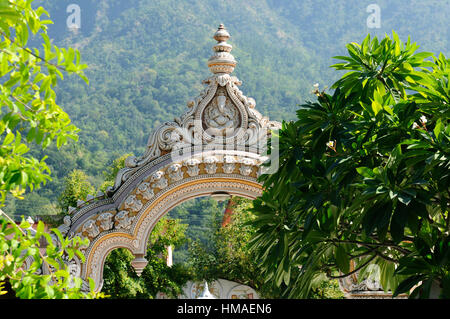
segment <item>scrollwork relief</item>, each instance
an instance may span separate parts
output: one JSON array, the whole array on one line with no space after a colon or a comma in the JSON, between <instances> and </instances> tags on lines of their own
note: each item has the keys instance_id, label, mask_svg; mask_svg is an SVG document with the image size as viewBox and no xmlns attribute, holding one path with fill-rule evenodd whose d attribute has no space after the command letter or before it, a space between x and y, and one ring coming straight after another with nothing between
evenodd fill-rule
<instances>
[{"instance_id":1,"label":"scrollwork relief","mask_svg":"<svg viewBox=\"0 0 450 319\"><path fill-rule=\"evenodd\" d=\"M99 235L100 231L94 220L91 219L87 221L83 224L82 231L87 233L88 237L93 238L94 238Z\"/></svg>"},{"instance_id":2,"label":"scrollwork relief","mask_svg":"<svg viewBox=\"0 0 450 319\"><path fill-rule=\"evenodd\" d=\"M144 182L142 182L138 187L136 193L141 195L145 200L149 200L154 196L154 192L152 188L150 187L150 183Z\"/></svg>"},{"instance_id":3,"label":"scrollwork relief","mask_svg":"<svg viewBox=\"0 0 450 319\"><path fill-rule=\"evenodd\" d=\"M128 196L124 203L125 210L126 209L128 209L133 212L138 212L142 207L142 203L135 195L131 195L129 196Z\"/></svg>"},{"instance_id":4,"label":"scrollwork relief","mask_svg":"<svg viewBox=\"0 0 450 319\"><path fill-rule=\"evenodd\" d=\"M102 230L102 231L106 231L112 229L114 224L113 219L113 214L106 212L99 215L98 219L100 223L99 227L100 226Z\"/></svg>"},{"instance_id":5,"label":"scrollwork relief","mask_svg":"<svg viewBox=\"0 0 450 319\"><path fill-rule=\"evenodd\" d=\"M118 212L115 217L115 229L122 229L126 230L130 229L131 226L135 218L134 216L129 216L129 212L125 210L121 210L123 211Z\"/></svg>"}]
</instances>

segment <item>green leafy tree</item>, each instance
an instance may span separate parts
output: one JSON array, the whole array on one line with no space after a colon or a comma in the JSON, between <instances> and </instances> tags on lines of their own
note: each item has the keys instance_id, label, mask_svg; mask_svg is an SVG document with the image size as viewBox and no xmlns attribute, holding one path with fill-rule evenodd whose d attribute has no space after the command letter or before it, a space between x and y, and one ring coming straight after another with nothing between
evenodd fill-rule
<instances>
[{"instance_id":1,"label":"green leafy tree","mask_svg":"<svg viewBox=\"0 0 450 319\"><path fill-rule=\"evenodd\" d=\"M24 220L18 225L0 210L0 295L7 293L5 282L8 282L16 297L23 299L87 299L104 297L104 293L94 293L94 281L89 278L90 289L88 293L81 292L82 282L80 278L75 278L71 276L64 262L65 258L71 259L76 255L84 262L84 256L78 249L88 245L88 240L81 240L78 236L70 240L64 238L56 228L52 230L52 235L44 231L44 223L39 221L35 232L30 231L31 225ZM46 243L45 254L41 251L43 239ZM44 267L48 274L41 274Z\"/></svg>"},{"instance_id":2,"label":"green leafy tree","mask_svg":"<svg viewBox=\"0 0 450 319\"><path fill-rule=\"evenodd\" d=\"M0 203L4 202L7 192L19 198L28 189L32 190L50 179L50 171L45 161L46 157L39 159L29 154L29 143L34 143L45 149L55 140L58 148L66 143L68 139L77 139L77 129L71 122L69 117L56 103L56 96L53 88L63 76L63 72L70 74L75 73L87 81L82 70L87 66L80 63L80 55L78 51L71 48L67 49L52 45L47 34L47 24L52 23L51 19L43 20L40 16L49 14L41 7L32 9L32 1L18 0L1 0L0 5L0 115ZM41 38L43 42L43 50L27 47L30 35Z\"/></svg>"},{"instance_id":3,"label":"green leafy tree","mask_svg":"<svg viewBox=\"0 0 450 319\"><path fill-rule=\"evenodd\" d=\"M182 293L182 288L188 281L192 279L192 272L190 268L183 264L176 263L169 267L166 262L168 250L166 249L170 246L174 249L182 245L186 240L186 230L188 225L180 222L179 220L163 217L155 226L150 236L148 246L146 257L149 263L143 271L142 276L146 289L153 297L159 292L165 293L167 296L175 298Z\"/></svg>"},{"instance_id":4,"label":"green leafy tree","mask_svg":"<svg viewBox=\"0 0 450 319\"><path fill-rule=\"evenodd\" d=\"M284 123L279 135L280 168L276 174L261 176L265 189L264 194L254 202L257 230L251 244L261 260L265 276L283 289L285 297L306 297L310 295L312 282L324 274L331 278L344 277L358 272L361 280L377 269L382 287L395 292L393 296L412 291L411 297L427 298L431 296L450 298L450 244L449 240L450 130L449 122L450 88L450 61L441 54L437 57L430 53L416 53L418 45L408 40L405 44L394 34L381 40L367 36L361 44L351 43L347 45L348 56L334 57L342 61L332 67L346 72L331 88L335 90L331 95L314 88L318 101L302 104L297 112L298 121ZM300 267L301 271L292 279L292 272ZM435 295L429 293L436 290L440 291Z\"/></svg>"},{"instance_id":5,"label":"green leafy tree","mask_svg":"<svg viewBox=\"0 0 450 319\"><path fill-rule=\"evenodd\" d=\"M193 269L194 279L197 281L213 281L220 278L241 283L249 286L255 289L263 298L280 298L282 294L281 288L276 286L273 282L267 280L258 262L256 253L248 248L248 244L257 231L253 224L256 217L252 212L253 206L252 201L243 198L233 197L232 204L227 207L233 211L228 222L223 223L219 218L215 218L216 222L213 230L211 231L208 242L206 244L199 241L192 242L189 248L189 257L187 262ZM343 295L336 281L331 281L326 278L320 278L313 284L314 292L311 298L342 298ZM221 217L223 212L218 212Z\"/></svg>"},{"instance_id":6,"label":"green leafy tree","mask_svg":"<svg viewBox=\"0 0 450 319\"><path fill-rule=\"evenodd\" d=\"M185 236L186 224L181 224L178 220L162 218L155 226L150 236L146 256L148 263L139 278L130 262L135 258L129 251L123 248L112 251L108 256L105 262L104 275L104 283L102 291L113 298L154 298L158 292L165 293L167 296L175 298L182 293L182 288L192 277L190 270L185 266L181 264L175 264L170 267L166 264L167 252L167 247L170 245L174 247L183 243Z\"/></svg>"},{"instance_id":7,"label":"green leafy tree","mask_svg":"<svg viewBox=\"0 0 450 319\"><path fill-rule=\"evenodd\" d=\"M125 154L115 159L114 159L112 163L109 165L105 171L103 171L104 181L102 185L100 186L100 190L104 192L107 188L111 186L111 187L114 186L115 179L119 170L125 167L125 162L126 158L127 158L133 155L134 154Z\"/></svg>"},{"instance_id":8,"label":"green leafy tree","mask_svg":"<svg viewBox=\"0 0 450 319\"><path fill-rule=\"evenodd\" d=\"M87 195L95 193L95 189L88 180L88 175L81 170L75 169L65 178L64 183L64 189L59 198L58 199L59 205L63 213L67 212L68 206L77 207L77 200L85 200Z\"/></svg>"},{"instance_id":9,"label":"green leafy tree","mask_svg":"<svg viewBox=\"0 0 450 319\"><path fill-rule=\"evenodd\" d=\"M223 211L216 211L217 216L213 218L214 224L205 243L198 240L191 242L189 246L189 256L187 262L193 269L196 281L202 281L206 280L211 282L220 278L241 283L252 287L260 294L268 298L276 298L279 293L277 288L270 284L266 285L265 278L259 274L261 273L255 258L255 254L248 249L247 245L255 230L252 226L252 222L255 217L251 212L252 202L243 198L233 197L231 204L226 207L232 213L228 216L229 220L224 223L222 219Z\"/></svg>"},{"instance_id":10,"label":"green leafy tree","mask_svg":"<svg viewBox=\"0 0 450 319\"><path fill-rule=\"evenodd\" d=\"M76 74L87 81L82 71L86 66L80 63L80 55L77 50L60 48L52 44L47 34L47 26L52 20L44 20L40 17L48 14L42 7L32 8L32 0L0 0L0 7L0 207L4 205L8 193L20 199L26 190L31 191L50 180L50 170L45 161L45 156L40 159L32 156L29 145L33 144L42 149L46 148L55 140L58 148L65 144L68 139L77 139L77 128L71 124L70 118L56 103L54 88L59 79L63 79L63 73ZM63 259L63 255L71 259L76 254L83 259L78 247L87 244L77 237L71 240L64 239L58 231L54 229L54 235L59 241L58 245L44 230L44 224L40 221L35 234L30 233L28 223L24 221L18 226L1 210L2 216L0 238L0 287L9 282L17 297L24 298L75 298L96 297L93 292L86 294L80 292L81 280L71 278ZM43 42L43 50L28 47L29 36L39 37ZM45 255L40 252L40 238L45 238L47 246ZM42 267L47 267L50 275L35 274ZM32 257L34 261L28 268L25 262L26 257Z\"/></svg>"},{"instance_id":11,"label":"green leafy tree","mask_svg":"<svg viewBox=\"0 0 450 319\"><path fill-rule=\"evenodd\" d=\"M169 212L167 216L174 219L180 219L181 222L188 225L186 232L187 241L184 245L178 246L174 253L174 262L186 263L188 256L189 246L195 242L199 242L206 246L213 241L211 241L212 236L217 228L217 223L219 223L222 218L223 211L225 210L226 202L219 202L209 197L201 197L182 203Z\"/></svg>"}]
</instances>

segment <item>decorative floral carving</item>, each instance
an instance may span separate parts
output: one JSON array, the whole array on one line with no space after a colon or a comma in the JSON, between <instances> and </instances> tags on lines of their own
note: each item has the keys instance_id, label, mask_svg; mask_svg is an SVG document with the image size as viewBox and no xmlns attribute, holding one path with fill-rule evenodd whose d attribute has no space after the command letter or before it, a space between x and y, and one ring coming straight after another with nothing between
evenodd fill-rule
<instances>
[{"instance_id":1,"label":"decorative floral carving","mask_svg":"<svg viewBox=\"0 0 450 319\"><path fill-rule=\"evenodd\" d=\"M153 174L151 177L150 182L154 182L153 187L156 188L162 189L167 187L168 186L168 182L166 178L164 176L164 172L162 171L158 171L154 173Z\"/></svg>"},{"instance_id":2,"label":"decorative floral carving","mask_svg":"<svg viewBox=\"0 0 450 319\"><path fill-rule=\"evenodd\" d=\"M150 183L144 182L142 182L139 186L137 190L137 194L140 194L146 200L150 200L154 195L153 189L150 187Z\"/></svg>"},{"instance_id":3,"label":"decorative floral carving","mask_svg":"<svg viewBox=\"0 0 450 319\"><path fill-rule=\"evenodd\" d=\"M234 170L236 165L236 159L233 157L235 156L224 156L223 163L223 169L224 173L230 174L233 173Z\"/></svg>"},{"instance_id":4,"label":"decorative floral carving","mask_svg":"<svg viewBox=\"0 0 450 319\"><path fill-rule=\"evenodd\" d=\"M217 167L216 163L218 162L217 158L213 156L209 156L204 159L205 166L205 170L207 173L208 174L215 174L217 169Z\"/></svg>"},{"instance_id":5,"label":"decorative floral carving","mask_svg":"<svg viewBox=\"0 0 450 319\"><path fill-rule=\"evenodd\" d=\"M96 225L94 220L91 219L86 222L85 222L83 226L82 231L87 233L89 238L95 238L100 232L98 226Z\"/></svg>"},{"instance_id":6,"label":"decorative floral carving","mask_svg":"<svg viewBox=\"0 0 450 319\"><path fill-rule=\"evenodd\" d=\"M102 213L98 218L98 219L100 222L100 226L102 229L104 231L112 229L114 224L112 218L113 220L113 216L111 213L105 212L106 213Z\"/></svg>"},{"instance_id":7,"label":"decorative floral carving","mask_svg":"<svg viewBox=\"0 0 450 319\"><path fill-rule=\"evenodd\" d=\"M187 174L192 177L198 175L200 170L199 167L200 162L199 160L194 158L190 158L184 162L184 164L187 168Z\"/></svg>"},{"instance_id":8,"label":"decorative floral carving","mask_svg":"<svg viewBox=\"0 0 450 319\"><path fill-rule=\"evenodd\" d=\"M183 179L183 172L181 169L182 165L177 163L170 165L168 169L167 170L169 177L172 181L178 181L182 179Z\"/></svg>"},{"instance_id":9,"label":"decorative floral carving","mask_svg":"<svg viewBox=\"0 0 450 319\"><path fill-rule=\"evenodd\" d=\"M138 199L137 199L135 195L131 195L129 196L128 196L124 203L125 209L128 209L133 212L137 212L141 209L143 205L141 201Z\"/></svg>"},{"instance_id":10,"label":"decorative floral carving","mask_svg":"<svg viewBox=\"0 0 450 319\"><path fill-rule=\"evenodd\" d=\"M240 174L246 176L250 175L253 169L254 164L255 164L254 160L248 158L244 158L240 163L240 169L239 167Z\"/></svg>"},{"instance_id":11,"label":"decorative floral carving","mask_svg":"<svg viewBox=\"0 0 450 319\"><path fill-rule=\"evenodd\" d=\"M115 221L116 223L115 228L118 229L122 229L129 230L135 218L134 216L132 217L129 216L129 212L125 210L118 212L115 217Z\"/></svg>"}]
</instances>

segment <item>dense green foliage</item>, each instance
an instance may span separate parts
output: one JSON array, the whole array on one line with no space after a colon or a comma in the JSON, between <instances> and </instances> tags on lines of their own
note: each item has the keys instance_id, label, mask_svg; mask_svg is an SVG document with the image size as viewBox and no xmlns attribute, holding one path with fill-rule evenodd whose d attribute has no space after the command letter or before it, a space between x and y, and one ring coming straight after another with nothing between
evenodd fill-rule
<instances>
[{"instance_id":1,"label":"dense green foliage","mask_svg":"<svg viewBox=\"0 0 450 319\"><path fill-rule=\"evenodd\" d=\"M88 242L77 237L70 240L63 238L57 229L53 229L53 235L59 237L58 245L49 233L44 232L44 224L39 222L35 231L31 231L31 226L25 219L18 225L4 217L3 213L0 209L0 295L6 293L4 283L8 281L16 297L23 299L64 299L95 298L104 296L103 292L99 294L93 292L94 282L90 279L91 292L82 294L81 289L82 282L80 278L74 278L70 275L63 258L72 259L75 254L83 261L84 257L78 248L86 246ZM40 250L43 239L48 243L44 255ZM28 267L24 267L30 257L34 261ZM43 267L47 269L47 276L40 273Z\"/></svg>"},{"instance_id":2,"label":"dense green foliage","mask_svg":"<svg viewBox=\"0 0 450 319\"><path fill-rule=\"evenodd\" d=\"M8 194L18 198L26 191L31 191L50 180L50 171L44 157L36 157L30 150L30 145L41 150L46 148L55 141L58 149L66 143L68 138L76 140L78 130L71 122L69 117L56 103L55 87L59 79L63 79L63 71L67 74L76 74L87 81L83 71L86 65L80 64L80 55L78 50L61 48L51 44L47 32L46 25L53 22L42 17L49 14L41 6L34 10L31 5L33 1L11 0L1 0L0 5L0 189L0 207L3 207ZM90 280L90 293L81 293L82 281L71 276L65 263L76 255L83 261L84 257L78 249L89 243L77 237L69 240L62 237L58 230L53 229L53 237L45 231L44 223L39 222L35 232L30 229L31 225L24 220L18 225L0 209L0 295L7 281L17 298L91 298L100 296L92 292L94 282ZM28 42L30 35L39 36L43 41L43 51L33 47ZM45 253L41 252L43 242L46 242ZM43 267L46 271L47 275L42 274Z\"/></svg>"},{"instance_id":3,"label":"dense green foliage","mask_svg":"<svg viewBox=\"0 0 450 319\"><path fill-rule=\"evenodd\" d=\"M315 277L325 274L330 278L337 278L359 272L362 279L378 268L381 284L385 290L406 293L414 287L411 297L428 298L433 285L439 292L435 296L450 298L450 218L449 214L450 192L450 62L443 54L417 53L418 45L409 40L404 44L394 32L392 38L387 36L380 40L367 36L361 44L351 43L347 45L348 55L334 57L342 61L332 66L347 73L332 86L334 93L328 94L316 87L317 101L302 104L297 112L298 121L284 123L280 134L280 169L276 174L262 176L266 191L255 203L257 232L252 241L252 246L261 258L264 275L278 286L285 288L283 295L290 297L307 297ZM301 270L293 281L292 274L299 265Z\"/></svg>"},{"instance_id":4,"label":"dense green foliage","mask_svg":"<svg viewBox=\"0 0 450 319\"><path fill-rule=\"evenodd\" d=\"M256 233L257 229L254 225L255 216L252 212L253 208L252 200L233 197L231 206L232 214L230 220L225 226L222 222L222 213L218 212L221 219L217 218L213 228L209 233L209 240L205 243L198 241L192 242L189 248L189 257L186 263L192 268L193 278L197 281L212 281L221 278L247 285L255 289L262 298L282 298L282 289L267 279L255 252L249 249L250 240ZM311 298L325 299L330 298L344 298L336 280L332 281L325 277L321 277L312 283L313 291Z\"/></svg>"},{"instance_id":5,"label":"dense green foliage","mask_svg":"<svg viewBox=\"0 0 450 319\"><path fill-rule=\"evenodd\" d=\"M79 50L60 48L51 44L47 32L47 26L52 20L46 20L41 16L49 14L41 7L34 10L31 6L32 1L11 1L5 0L0 2L0 107L0 134L2 142L0 146L0 207L4 204L6 197L9 194L19 198L27 190L33 190L50 179L50 171L44 157L36 157L30 151L30 143L38 149L44 149L55 141L58 148L65 144L69 138L77 140L76 132L79 130L72 124L69 117L56 103L55 87L59 79L63 78L63 72L70 74L75 73L86 81L83 70L87 66L80 63L80 55ZM30 33L41 38L43 42L43 50L27 46Z\"/></svg>"},{"instance_id":6,"label":"dense green foliage","mask_svg":"<svg viewBox=\"0 0 450 319\"><path fill-rule=\"evenodd\" d=\"M243 199L233 198L233 203L230 208L232 211L231 220L226 226L222 226L222 212L215 213L221 218L216 218L214 225L210 231L208 240L205 242L196 241L192 242L189 248L189 257L187 262L193 267L197 282L198 281L206 280L211 281L221 278L241 283L252 287L260 292L264 285L264 277L254 275L260 273L254 255L246 248L249 240L255 231L250 224L254 217L250 210L251 206L251 201Z\"/></svg>"},{"instance_id":7,"label":"dense green foliage","mask_svg":"<svg viewBox=\"0 0 450 319\"><path fill-rule=\"evenodd\" d=\"M94 189L92 185L88 182L87 175L83 171L79 170L74 170L64 179L64 190L61 194L58 199L59 205L63 212L67 211L69 207L77 207L77 200L86 200L86 195L94 193Z\"/></svg>"},{"instance_id":8,"label":"dense green foliage","mask_svg":"<svg viewBox=\"0 0 450 319\"><path fill-rule=\"evenodd\" d=\"M104 283L102 291L112 298L142 298L147 299L155 298L158 292L164 293L167 296L175 298L182 293L181 289L192 276L189 268L182 264L175 264L170 267L166 264L167 252L167 247L170 245L176 247L183 243L185 239L185 232L187 225L181 224L178 220L163 218L155 225L149 239L147 253L145 257L148 261L147 265L139 278L130 263L135 258L129 251L123 248L112 251L108 256L105 263L104 274Z\"/></svg>"},{"instance_id":9,"label":"dense green foliage","mask_svg":"<svg viewBox=\"0 0 450 319\"><path fill-rule=\"evenodd\" d=\"M292 120L295 116L296 105L310 98L311 87L315 82L329 87L340 75L329 69L333 55L343 55L345 44L362 38L368 33L379 36L394 29L404 38L411 34L414 39L433 52L449 52L448 19L450 9L449 0L411 1L407 4L401 1L377 0L381 8L381 29L370 29L366 27L367 7L372 1L305 0L296 1L253 0L244 2L235 0L225 2L217 0L206 1L142 0L121 1L117 0L72 0L41 1L55 23L47 27L54 44L70 46L78 49L89 67L85 71L90 80L89 86L72 77L57 89L58 103L63 106L75 125L81 129L79 141L56 152L56 146L50 144L45 153L32 149L38 158L48 154L47 165L52 171L53 180L37 192L33 192L21 201L9 197L6 212L12 215L40 215L57 212L57 200L64 188L64 180L74 168L83 170L97 190L103 180L102 171L116 158L127 153L142 154L148 137L153 128L186 110L186 102L198 95L202 88L201 81L210 74L205 64L212 52L211 48L216 41L211 38L219 23L224 23L231 35L232 52L238 62L235 73L243 82L242 91L255 99L258 110L276 120ZM74 3L81 7L81 28L75 32L66 28L67 6Z\"/></svg>"},{"instance_id":10,"label":"dense green foliage","mask_svg":"<svg viewBox=\"0 0 450 319\"><path fill-rule=\"evenodd\" d=\"M217 225L221 219L224 211L226 203L217 201L209 197L207 198L199 198L188 201L179 205L169 212L167 216L174 219L179 219L184 224L188 225L186 232L187 241L183 244L175 248L178 248L174 251L173 258L175 263L183 263L187 261L188 257L188 247L195 242L208 246L211 239L211 234L213 234Z\"/></svg>"},{"instance_id":11,"label":"dense green foliage","mask_svg":"<svg viewBox=\"0 0 450 319\"><path fill-rule=\"evenodd\" d=\"M363 34L381 35L395 28L402 39L410 34L428 50L449 53L448 20L450 5L449 0L411 1L406 5L399 1L377 0L382 10L382 29L368 29L366 25L366 8L371 1L332 1L326 0L282 1L269 0L233 1L115 0L80 0L82 29L71 31L66 26L67 6L74 1L35 0L32 5L44 4L55 24L48 26L48 33L54 40L50 43L36 15L46 13L40 9L24 18L17 15L17 8L10 8L11 1L0 0L0 7L7 18L1 20L1 114L1 195L6 205L5 210L10 216L58 214L76 200L65 195L72 182L86 195L79 182L87 179L91 186L88 191L103 190L112 183L112 177L124 159L113 161L126 153L142 154L151 130L184 111L186 102L202 91L201 81L208 76L206 63L214 43L211 37L219 23L224 22L232 36L233 53L238 61L235 73L243 82L243 92L256 99L258 110L276 120L294 120L296 104L308 99L313 82L328 85L338 79L340 74L330 70L331 56L344 54L344 44L362 38ZM321 99L332 99L342 95L342 89L349 93L345 101L362 85L361 74L367 78L363 102L365 112L383 120L383 126L376 129L391 129L387 113L394 118L393 123L409 124L397 119L385 107L394 99L396 105L406 98L401 88L405 79L411 89L441 101L439 83L427 86L411 74L409 79L400 76L412 72L406 63L399 77L394 68L382 70L391 81L385 85L393 90L388 98L371 83L375 75L363 67L355 75L337 83L337 95L319 94ZM221 209L213 201L197 200L182 206L172 213L194 227L187 230L188 237L206 239L206 230L212 227L207 210ZM437 251L433 246L441 237L440 220L432 224L422 223L417 230L437 227L437 233L426 239L419 254L402 260L407 263L418 261ZM359 162L359 175L353 171L353 178L376 179L375 165L382 165L382 159L375 157L371 163ZM424 136L431 136L436 128L442 126L433 113L418 106L428 118L425 127L415 118ZM442 278L441 267L432 266L418 277L413 277L408 284L424 279ZM85 85L78 50L59 48L53 45L77 48L88 65L89 86ZM393 195L395 209L408 202L409 198L395 188ZM55 85L62 76L61 69L81 75ZM437 147L423 148L410 144L414 152L434 152ZM394 237L412 225L402 221L394 232ZM333 136L324 134L313 148L329 141L334 142ZM377 231L386 225L386 213L375 229L365 228L366 232ZM281 266L277 280L295 277L296 273L284 274ZM345 255L339 247L339 264L346 270ZM330 154L344 145L341 141L327 149ZM81 170L87 175L76 181L74 170ZM47 182L43 188L24 195L23 191L37 188L42 182ZM305 116L305 109L316 111L313 103L302 107ZM28 7L32 1L14 1L21 6ZM395 139L382 148L384 157ZM368 141L356 139L357 146L365 147ZM426 163L436 169L439 158ZM359 60L355 62L340 68L358 67ZM286 124L285 133L291 128L302 123ZM19 26L15 33L8 29L11 24ZM431 78L441 78L435 67ZM104 167L112 166L110 173L103 175ZM180 260L187 259L184 245ZM32 52L25 49L27 43L34 48ZM446 135L439 130L435 139ZM395 174L400 174L403 165L399 165ZM325 127L309 127L317 132ZM292 145L302 143L297 136ZM419 165L423 155L415 155ZM368 132L361 120L362 132ZM397 281L385 286L395 287ZM306 141L312 137L305 132ZM345 246L347 254L353 249ZM376 219L374 213L367 220ZM432 265L440 259L435 256ZM64 106L65 114L58 105ZM318 103L326 109L323 101Z\"/></svg>"}]
</instances>

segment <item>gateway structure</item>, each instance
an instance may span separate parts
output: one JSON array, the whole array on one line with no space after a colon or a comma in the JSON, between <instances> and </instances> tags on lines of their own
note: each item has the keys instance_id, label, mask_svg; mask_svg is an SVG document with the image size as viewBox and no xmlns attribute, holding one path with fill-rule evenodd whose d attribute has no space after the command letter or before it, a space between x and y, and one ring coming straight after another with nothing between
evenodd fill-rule
<instances>
[{"instance_id":1,"label":"gateway structure","mask_svg":"<svg viewBox=\"0 0 450 319\"><path fill-rule=\"evenodd\" d=\"M82 251L87 259L83 264L76 256L67 262L72 276L82 277L84 289L89 290L87 278L93 278L97 292L102 288L104 263L108 254L115 248L127 248L136 258L131 262L139 276L147 264L145 257L150 233L157 222L174 207L186 201L197 197L212 196L221 199L238 196L254 199L262 194L262 185L256 180L260 174L276 172L278 161L276 150L277 140L272 138L272 131L281 128L281 124L265 117L256 110L254 99L245 96L239 88L241 83L237 77L231 75L237 63L231 53L232 47L227 41L230 36L224 26L220 25L213 38L218 42L213 47L213 54L207 63L212 75L204 81L205 89L193 100L188 102L185 114L161 125L148 139L146 151L141 157L128 157L124 167L117 175L114 186L96 196L88 196L86 202L78 201L76 209L72 206L59 229L63 235L69 238L78 236L89 239L90 245ZM348 298L382 298L391 297L391 293L384 293L377 280L369 279L359 282L355 274L339 280L341 287ZM271 156L267 156L267 144L271 139ZM261 165L269 161L270 167ZM45 266L43 272L49 271Z\"/></svg>"},{"instance_id":2,"label":"gateway structure","mask_svg":"<svg viewBox=\"0 0 450 319\"><path fill-rule=\"evenodd\" d=\"M241 84L237 77L231 75L237 63L231 53L232 47L227 41L230 36L224 26L220 25L213 38L218 42L213 47L213 54L207 63L212 75L204 81L205 89L193 100L188 102L186 112L172 121L165 123L149 136L146 153L139 157L130 157L125 161L126 167L119 172L116 178L114 187L109 188L106 193L88 197L87 202L79 201L76 208L71 208L59 230L67 237L79 236L90 239L90 244L83 252L87 258L84 264L76 257L70 261L72 275L81 277L87 286L86 278L91 277L96 285L96 290L100 290L103 282L103 268L106 257L115 248L128 248L136 258L131 263L139 275L147 264L145 257L149 235L159 219L180 203L197 197L208 196L224 197L231 196L240 196L253 199L262 194L262 186L256 179L262 172L262 163L266 161L267 142L273 129L279 129L281 125L263 116L256 110L254 99L245 96L239 88Z\"/></svg>"}]
</instances>

